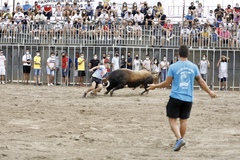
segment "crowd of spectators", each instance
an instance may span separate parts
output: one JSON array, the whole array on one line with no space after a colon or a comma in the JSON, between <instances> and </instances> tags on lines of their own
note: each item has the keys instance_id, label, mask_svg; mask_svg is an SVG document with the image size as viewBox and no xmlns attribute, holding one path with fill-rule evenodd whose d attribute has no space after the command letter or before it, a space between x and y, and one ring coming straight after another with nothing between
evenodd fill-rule
<instances>
[{"instance_id":1,"label":"crowd of spectators","mask_svg":"<svg viewBox=\"0 0 240 160\"><path fill-rule=\"evenodd\" d=\"M150 31L146 33L152 45L163 45L168 43L174 38L179 40L181 44L186 44L190 47L209 47L213 45L223 47L239 47L240 30L238 26L239 21L240 9L238 3L232 8L230 4L224 10L219 3L215 10L211 10L204 16L202 3L198 3L198 6L194 6L194 2L191 2L184 20L179 27L173 27L173 24L164 12L164 8L160 1L155 5L150 7L146 1L139 4L134 2L131 6L124 2L120 8L115 2L111 3L99 1L98 6L94 7L91 0L86 2L86 5L80 5L80 1L75 0L68 2L64 2L59 0L37 1L30 5L28 0L26 0L24 5L17 2L17 6L11 11L6 1L0 12L0 34L2 38L15 39L18 33L31 34L34 40L39 40L43 37L57 40L66 39L69 37L77 38L82 37L91 37L97 40L117 40L121 39L134 40L142 40L143 34L143 29Z\"/></svg>"}]
</instances>

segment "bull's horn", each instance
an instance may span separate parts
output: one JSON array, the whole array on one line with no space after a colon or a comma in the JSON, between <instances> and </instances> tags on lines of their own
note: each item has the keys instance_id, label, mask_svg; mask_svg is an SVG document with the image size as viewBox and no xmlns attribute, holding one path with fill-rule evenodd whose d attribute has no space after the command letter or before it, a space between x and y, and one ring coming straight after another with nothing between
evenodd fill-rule
<instances>
[{"instance_id":1,"label":"bull's horn","mask_svg":"<svg viewBox=\"0 0 240 160\"><path fill-rule=\"evenodd\" d=\"M107 85L106 88L109 87L110 83L108 79L107 81Z\"/></svg>"}]
</instances>

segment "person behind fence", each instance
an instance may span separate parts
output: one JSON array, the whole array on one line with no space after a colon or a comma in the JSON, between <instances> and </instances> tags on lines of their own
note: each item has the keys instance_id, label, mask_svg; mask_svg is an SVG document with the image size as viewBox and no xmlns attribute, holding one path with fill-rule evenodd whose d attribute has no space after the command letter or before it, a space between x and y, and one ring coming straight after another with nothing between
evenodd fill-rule
<instances>
[{"instance_id":1,"label":"person behind fence","mask_svg":"<svg viewBox=\"0 0 240 160\"><path fill-rule=\"evenodd\" d=\"M55 56L55 83L53 84L57 85L61 85L58 83L59 72L60 68L59 67L59 62L58 51L56 51Z\"/></svg>"},{"instance_id":2,"label":"person behind fence","mask_svg":"<svg viewBox=\"0 0 240 160\"><path fill-rule=\"evenodd\" d=\"M135 58L133 61L133 65L132 63L133 67L134 72L135 71L138 71L142 68L140 68L142 64L142 62L140 58L139 60L139 55L137 54L136 53Z\"/></svg>"},{"instance_id":3,"label":"person behind fence","mask_svg":"<svg viewBox=\"0 0 240 160\"><path fill-rule=\"evenodd\" d=\"M157 58L154 58L153 62L152 63L152 67L151 65L152 69L152 73L154 80L153 78L153 83L156 84L158 83L160 71L160 67L159 62Z\"/></svg>"},{"instance_id":4,"label":"person behind fence","mask_svg":"<svg viewBox=\"0 0 240 160\"><path fill-rule=\"evenodd\" d=\"M210 63L207 58L207 56L205 53L202 58L202 60L200 60L199 65L198 63L200 73L203 80L206 82L207 76L207 72L209 67L210 69Z\"/></svg>"},{"instance_id":5,"label":"person behind fence","mask_svg":"<svg viewBox=\"0 0 240 160\"><path fill-rule=\"evenodd\" d=\"M127 70L128 69L132 70L132 61L131 52L128 52L127 55L127 57L125 61L127 66Z\"/></svg>"},{"instance_id":6,"label":"person behind fence","mask_svg":"<svg viewBox=\"0 0 240 160\"><path fill-rule=\"evenodd\" d=\"M67 84L70 85L71 69L72 71L73 64L72 60L69 56L67 52L65 55L68 60L68 67L67 71L68 69L67 78Z\"/></svg>"},{"instance_id":7,"label":"person behind fence","mask_svg":"<svg viewBox=\"0 0 240 160\"><path fill-rule=\"evenodd\" d=\"M92 78L92 83L91 88L87 89L89 90L84 91L83 97L85 98L88 92L91 92L92 97L93 96L102 89L102 80L104 76L106 73L107 68L111 67L110 66L110 64L108 63L104 63L106 64L98 66L91 68L93 69L88 70L92 72L93 70L98 69L93 73Z\"/></svg>"},{"instance_id":8,"label":"person behind fence","mask_svg":"<svg viewBox=\"0 0 240 160\"><path fill-rule=\"evenodd\" d=\"M160 63L161 75L161 80L162 82L166 80L167 75L167 71L169 67L169 62L168 62L165 54L163 57L163 59Z\"/></svg>"},{"instance_id":9,"label":"person behind fence","mask_svg":"<svg viewBox=\"0 0 240 160\"><path fill-rule=\"evenodd\" d=\"M220 83L220 90L227 90L227 83L226 85L228 74L228 63L230 59L230 58L224 55L221 55L221 56L217 64L217 66L219 69L219 73L218 75Z\"/></svg>"},{"instance_id":10,"label":"person behind fence","mask_svg":"<svg viewBox=\"0 0 240 160\"><path fill-rule=\"evenodd\" d=\"M121 60L120 64L120 68L126 68L126 63L125 56L122 52L121 57L120 62Z\"/></svg>"},{"instance_id":11,"label":"person behind fence","mask_svg":"<svg viewBox=\"0 0 240 160\"><path fill-rule=\"evenodd\" d=\"M88 60L84 59L84 55L85 54L81 53L79 58L78 59L78 72L79 82L79 86L85 87L84 86L83 82L84 84L84 77L86 76L85 69L85 62Z\"/></svg>"},{"instance_id":12,"label":"person behind fence","mask_svg":"<svg viewBox=\"0 0 240 160\"><path fill-rule=\"evenodd\" d=\"M0 50L0 82L1 84L5 84L5 82L3 81L5 81L6 67L6 58L3 54L3 52L4 51Z\"/></svg>"},{"instance_id":13,"label":"person behind fence","mask_svg":"<svg viewBox=\"0 0 240 160\"><path fill-rule=\"evenodd\" d=\"M75 71L74 69L74 82L76 86L78 83L78 64L79 52L76 52L74 64Z\"/></svg>"},{"instance_id":14,"label":"person behind fence","mask_svg":"<svg viewBox=\"0 0 240 160\"><path fill-rule=\"evenodd\" d=\"M93 57L93 59L91 59L88 65L90 69L91 69L99 65L100 63L99 58L98 60L97 54L94 54ZM93 70L93 72L90 72L90 77L91 79L92 75L96 70L97 69Z\"/></svg>"},{"instance_id":15,"label":"person behind fence","mask_svg":"<svg viewBox=\"0 0 240 160\"><path fill-rule=\"evenodd\" d=\"M47 60L47 64L46 68L47 72L47 80L48 86L54 86L53 82L54 80L54 74L56 66L55 60L55 56L54 52L51 52L50 56Z\"/></svg>"},{"instance_id":16,"label":"person behind fence","mask_svg":"<svg viewBox=\"0 0 240 160\"><path fill-rule=\"evenodd\" d=\"M41 67L41 61L40 52L38 51L36 51L36 54L33 61L35 62L33 62L34 68L33 66L34 70L34 77L35 85L40 85L40 81Z\"/></svg>"},{"instance_id":17,"label":"person behind fence","mask_svg":"<svg viewBox=\"0 0 240 160\"><path fill-rule=\"evenodd\" d=\"M112 71L116 70L120 68L119 61L119 54L120 53L116 52L114 57L112 59Z\"/></svg>"},{"instance_id":18,"label":"person behind fence","mask_svg":"<svg viewBox=\"0 0 240 160\"><path fill-rule=\"evenodd\" d=\"M146 70L150 72L151 70L151 61L149 55L146 55L146 57L144 61L142 63L142 69L145 70Z\"/></svg>"},{"instance_id":19,"label":"person behind fence","mask_svg":"<svg viewBox=\"0 0 240 160\"><path fill-rule=\"evenodd\" d=\"M29 84L28 83L30 76L31 67L32 57L30 53L29 54L29 49L26 49L26 51L22 58L23 68L23 83Z\"/></svg>"},{"instance_id":20,"label":"person behind fence","mask_svg":"<svg viewBox=\"0 0 240 160\"><path fill-rule=\"evenodd\" d=\"M62 52L62 84L63 86L67 84L67 80L68 70L68 58L66 56L65 52Z\"/></svg>"},{"instance_id":21,"label":"person behind fence","mask_svg":"<svg viewBox=\"0 0 240 160\"><path fill-rule=\"evenodd\" d=\"M186 143L184 139L185 134L187 129L187 121L190 116L194 94L193 96L194 86L194 80L196 80L201 87L208 93L210 97L214 98L217 97L215 92L211 91L208 87L205 82L201 77L197 66L188 60L189 52L187 45L181 45L179 48L179 57L180 55L179 61L171 65L168 71L167 77L165 81L158 84L149 84L148 90L152 90L156 88L161 88L168 87L170 84L172 87L169 100L166 107L166 111L170 126L172 131L177 139L175 145L173 149L175 151L179 151ZM180 127L178 126L177 121L178 118L180 118Z\"/></svg>"}]
</instances>

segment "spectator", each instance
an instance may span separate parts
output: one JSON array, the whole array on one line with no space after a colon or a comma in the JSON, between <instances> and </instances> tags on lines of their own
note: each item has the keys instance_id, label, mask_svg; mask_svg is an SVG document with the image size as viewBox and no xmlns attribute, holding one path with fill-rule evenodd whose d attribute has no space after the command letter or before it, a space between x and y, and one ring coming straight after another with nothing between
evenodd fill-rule
<instances>
[{"instance_id":1,"label":"spectator","mask_svg":"<svg viewBox=\"0 0 240 160\"><path fill-rule=\"evenodd\" d=\"M102 11L104 8L101 1L99 1L99 3L97 4L99 4L96 8L95 12L95 16L96 18L100 16Z\"/></svg>"},{"instance_id":2,"label":"spectator","mask_svg":"<svg viewBox=\"0 0 240 160\"><path fill-rule=\"evenodd\" d=\"M188 10L188 14L185 16L185 20L188 21L189 27L193 27L192 26L194 20L194 17L191 11L192 10Z\"/></svg>"},{"instance_id":3,"label":"spectator","mask_svg":"<svg viewBox=\"0 0 240 160\"><path fill-rule=\"evenodd\" d=\"M190 32L190 48L192 48L192 46L200 46L200 42L199 38L200 34L200 30L197 28L195 24L194 24Z\"/></svg>"},{"instance_id":4,"label":"spectator","mask_svg":"<svg viewBox=\"0 0 240 160\"><path fill-rule=\"evenodd\" d=\"M161 2L158 2L157 5L157 12L163 11L164 9Z\"/></svg>"},{"instance_id":5,"label":"spectator","mask_svg":"<svg viewBox=\"0 0 240 160\"><path fill-rule=\"evenodd\" d=\"M72 9L71 16L75 15L79 9L78 5L77 4L76 0L73 2Z\"/></svg>"},{"instance_id":6,"label":"spectator","mask_svg":"<svg viewBox=\"0 0 240 160\"><path fill-rule=\"evenodd\" d=\"M107 57L106 58L106 53L103 53L102 56L102 58L100 62L102 64L104 64L104 62Z\"/></svg>"},{"instance_id":7,"label":"spectator","mask_svg":"<svg viewBox=\"0 0 240 160\"><path fill-rule=\"evenodd\" d=\"M223 8L222 9L220 4L217 4L217 7L214 11L215 18L216 17L223 18L224 14L224 12L225 12Z\"/></svg>"},{"instance_id":8,"label":"spectator","mask_svg":"<svg viewBox=\"0 0 240 160\"><path fill-rule=\"evenodd\" d=\"M133 15L130 10L128 10L123 19L127 21L128 22L133 21L134 18Z\"/></svg>"},{"instance_id":9,"label":"spectator","mask_svg":"<svg viewBox=\"0 0 240 160\"><path fill-rule=\"evenodd\" d=\"M13 10L13 14L15 14L15 11L19 11L23 13L24 12L22 6L21 7L20 2L17 2L17 5L14 11Z\"/></svg>"},{"instance_id":10,"label":"spectator","mask_svg":"<svg viewBox=\"0 0 240 160\"><path fill-rule=\"evenodd\" d=\"M234 17L233 12L233 8L232 10L230 3L225 10L225 17L229 16L229 17L232 21Z\"/></svg>"},{"instance_id":11,"label":"spectator","mask_svg":"<svg viewBox=\"0 0 240 160\"><path fill-rule=\"evenodd\" d=\"M217 64L217 66L219 69L219 75L218 73L220 84L220 90L227 90L227 85L226 83L228 75L228 63L230 59L229 57L222 55L221 56Z\"/></svg>"},{"instance_id":12,"label":"spectator","mask_svg":"<svg viewBox=\"0 0 240 160\"><path fill-rule=\"evenodd\" d=\"M174 57L172 61L171 59L170 65L172 65L172 64L177 62L178 60L178 55L176 54L174 54Z\"/></svg>"},{"instance_id":13,"label":"spectator","mask_svg":"<svg viewBox=\"0 0 240 160\"><path fill-rule=\"evenodd\" d=\"M135 1L132 6L132 14L134 17L136 13L137 15L138 7L136 2Z\"/></svg>"},{"instance_id":14,"label":"spectator","mask_svg":"<svg viewBox=\"0 0 240 160\"><path fill-rule=\"evenodd\" d=\"M133 30L132 21L129 21L128 24L127 28L126 26L127 34L127 39L130 40L134 40L133 34Z\"/></svg>"},{"instance_id":15,"label":"spectator","mask_svg":"<svg viewBox=\"0 0 240 160\"><path fill-rule=\"evenodd\" d=\"M159 17L161 26L164 26L167 16L163 13L163 10L160 10L160 14Z\"/></svg>"},{"instance_id":16,"label":"spectator","mask_svg":"<svg viewBox=\"0 0 240 160\"><path fill-rule=\"evenodd\" d=\"M180 42L181 46L184 42L184 45L186 42L189 46L190 38L190 30L188 28L188 24L186 23L184 23L184 25L182 29L181 28L180 38Z\"/></svg>"},{"instance_id":17,"label":"spectator","mask_svg":"<svg viewBox=\"0 0 240 160\"><path fill-rule=\"evenodd\" d=\"M4 6L2 7L2 11L7 12L5 11L10 10L10 7L8 6L8 2L4 2Z\"/></svg>"},{"instance_id":18,"label":"spectator","mask_svg":"<svg viewBox=\"0 0 240 160\"><path fill-rule=\"evenodd\" d=\"M152 26L153 24L153 20L154 18L150 11L148 11L146 16L145 17L145 22L146 28L148 26Z\"/></svg>"},{"instance_id":19,"label":"spectator","mask_svg":"<svg viewBox=\"0 0 240 160\"><path fill-rule=\"evenodd\" d=\"M235 7L233 9L234 17L240 14L240 8L238 3L236 3Z\"/></svg>"},{"instance_id":20,"label":"spectator","mask_svg":"<svg viewBox=\"0 0 240 160\"><path fill-rule=\"evenodd\" d=\"M108 2L105 1L103 7L104 5L104 9L107 11L108 14L111 10L111 7Z\"/></svg>"},{"instance_id":21,"label":"spectator","mask_svg":"<svg viewBox=\"0 0 240 160\"><path fill-rule=\"evenodd\" d=\"M51 24L50 20L47 20L47 22L44 26L44 30L43 33L46 38L48 38L50 35L50 39L53 38L53 29L54 29L52 24Z\"/></svg>"},{"instance_id":22,"label":"spectator","mask_svg":"<svg viewBox=\"0 0 240 160\"><path fill-rule=\"evenodd\" d=\"M128 11L128 7L126 2L123 2L121 10L121 17L124 18L127 11Z\"/></svg>"},{"instance_id":23,"label":"spectator","mask_svg":"<svg viewBox=\"0 0 240 160\"><path fill-rule=\"evenodd\" d=\"M232 44L233 42L232 46L234 46L235 43L238 50L240 42L240 24L237 28L237 31L235 39L234 37Z\"/></svg>"},{"instance_id":24,"label":"spectator","mask_svg":"<svg viewBox=\"0 0 240 160\"><path fill-rule=\"evenodd\" d=\"M41 28L40 24L38 20L36 20L32 27L32 29L31 33L34 38L34 40L39 40L39 39L41 32Z\"/></svg>"},{"instance_id":25,"label":"spectator","mask_svg":"<svg viewBox=\"0 0 240 160\"><path fill-rule=\"evenodd\" d=\"M89 67L89 69L91 69L101 64L100 63L100 62L97 56L97 54L94 54L93 57L93 59L91 59L88 65ZM90 79L92 75L96 70L97 69L93 70L93 72L91 72L90 77Z\"/></svg>"},{"instance_id":26,"label":"spectator","mask_svg":"<svg viewBox=\"0 0 240 160\"><path fill-rule=\"evenodd\" d=\"M25 18L24 17L19 25L19 29L20 33L22 32L26 33L26 31L29 31L31 22L30 21L29 17L26 15ZM22 28L21 26L22 24Z\"/></svg>"},{"instance_id":27,"label":"spectator","mask_svg":"<svg viewBox=\"0 0 240 160\"><path fill-rule=\"evenodd\" d=\"M97 18L97 21L101 22L102 25L106 24L106 19L109 18L108 13L107 15L106 10L103 10L102 14L98 17L100 18Z\"/></svg>"},{"instance_id":28,"label":"spectator","mask_svg":"<svg viewBox=\"0 0 240 160\"><path fill-rule=\"evenodd\" d=\"M154 5L152 11L152 16L155 17L155 16L158 11L157 10L157 6Z\"/></svg>"},{"instance_id":29,"label":"spectator","mask_svg":"<svg viewBox=\"0 0 240 160\"><path fill-rule=\"evenodd\" d=\"M59 72L60 68L59 64L60 65L59 61L60 63L58 55L58 51L56 51L55 56L55 83L56 85L60 85L58 82Z\"/></svg>"},{"instance_id":30,"label":"spectator","mask_svg":"<svg viewBox=\"0 0 240 160\"><path fill-rule=\"evenodd\" d=\"M191 15L195 16L196 14L196 7L194 6L194 2L191 2L189 7L188 10L189 10Z\"/></svg>"},{"instance_id":31,"label":"spectator","mask_svg":"<svg viewBox=\"0 0 240 160\"><path fill-rule=\"evenodd\" d=\"M0 50L0 82L1 84L5 84L5 83L4 80L5 82L6 68L6 58L3 54L3 52L4 51Z\"/></svg>"},{"instance_id":32,"label":"spectator","mask_svg":"<svg viewBox=\"0 0 240 160\"><path fill-rule=\"evenodd\" d=\"M114 17L118 17L118 8L115 1L114 3L113 1L113 7L112 5L111 10L114 14Z\"/></svg>"},{"instance_id":33,"label":"spectator","mask_svg":"<svg viewBox=\"0 0 240 160\"><path fill-rule=\"evenodd\" d=\"M127 59L125 61L127 66L127 70L128 69L132 70L132 61L131 52L128 52L127 55Z\"/></svg>"},{"instance_id":34,"label":"spectator","mask_svg":"<svg viewBox=\"0 0 240 160\"><path fill-rule=\"evenodd\" d=\"M68 35L70 35L71 38L73 32L74 32L73 28L73 24L72 24L70 19L68 19L67 22L65 22L63 29L63 36L66 37Z\"/></svg>"},{"instance_id":35,"label":"spectator","mask_svg":"<svg viewBox=\"0 0 240 160\"><path fill-rule=\"evenodd\" d=\"M169 19L168 18L167 23L165 23L163 27L164 35L167 41L169 41L176 35L173 35L173 24L171 24L171 20Z\"/></svg>"},{"instance_id":36,"label":"spectator","mask_svg":"<svg viewBox=\"0 0 240 160\"><path fill-rule=\"evenodd\" d=\"M140 11L137 11L134 17L134 22L137 23L139 24L137 25L144 25L144 16L141 12L140 14Z\"/></svg>"},{"instance_id":37,"label":"spectator","mask_svg":"<svg viewBox=\"0 0 240 160\"><path fill-rule=\"evenodd\" d=\"M233 20L235 26L238 26L240 21L240 15L236 15Z\"/></svg>"},{"instance_id":38,"label":"spectator","mask_svg":"<svg viewBox=\"0 0 240 160\"><path fill-rule=\"evenodd\" d=\"M207 56L205 53L202 58L202 60L200 60L199 65L198 63L200 73L203 80L206 82L207 76L207 71L209 67L210 69L210 63L207 58Z\"/></svg>"},{"instance_id":39,"label":"spectator","mask_svg":"<svg viewBox=\"0 0 240 160\"><path fill-rule=\"evenodd\" d=\"M77 10L76 15L75 13L72 17L72 21L74 21L82 18L81 13L80 15L80 10ZM84 11L85 13L85 10Z\"/></svg>"},{"instance_id":40,"label":"spectator","mask_svg":"<svg viewBox=\"0 0 240 160\"><path fill-rule=\"evenodd\" d=\"M15 22L18 24L23 20L24 16L24 14L20 12L20 10L18 10L18 12L14 14L14 18L13 16Z\"/></svg>"},{"instance_id":41,"label":"spectator","mask_svg":"<svg viewBox=\"0 0 240 160\"><path fill-rule=\"evenodd\" d=\"M213 47L214 49L215 47L218 42L218 34L216 33L216 29L217 28L213 27L211 33L210 37L211 35L211 43ZM233 40L233 42L234 42L234 41Z\"/></svg>"},{"instance_id":42,"label":"spectator","mask_svg":"<svg viewBox=\"0 0 240 160\"><path fill-rule=\"evenodd\" d=\"M153 83L156 84L157 84L159 79L160 67L159 62L157 58L154 58L152 66Z\"/></svg>"},{"instance_id":43,"label":"spectator","mask_svg":"<svg viewBox=\"0 0 240 160\"><path fill-rule=\"evenodd\" d=\"M160 63L161 75L161 82L165 81L167 76L167 71L169 67L170 64L169 63L167 60L166 55L165 56L164 54L163 59Z\"/></svg>"},{"instance_id":44,"label":"spectator","mask_svg":"<svg viewBox=\"0 0 240 160\"><path fill-rule=\"evenodd\" d=\"M55 18L60 17L61 17L62 20L62 15L63 17L62 12L63 10L60 2L58 2L56 6L54 14L55 16Z\"/></svg>"},{"instance_id":45,"label":"spectator","mask_svg":"<svg viewBox=\"0 0 240 160\"><path fill-rule=\"evenodd\" d=\"M78 82L78 64L79 52L76 52L75 58L74 69L75 67L74 76L74 80L76 86Z\"/></svg>"},{"instance_id":46,"label":"spectator","mask_svg":"<svg viewBox=\"0 0 240 160\"><path fill-rule=\"evenodd\" d=\"M8 38L11 39L11 38L15 39L17 28L18 30L17 25L18 24L14 22L14 21L10 21L12 22L7 24L7 29L4 31L6 32L5 36L6 34Z\"/></svg>"},{"instance_id":47,"label":"spectator","mask_svg":"<svg viewBox=\"0 0 240 160\"><path fill-rule=\"evenodd\" d=\"M67 81L67 85L70 85L71 69L72 71L73 64L72 60L69 56L67 52L65 55L68 60L68 68L67 69L68 71L67 76L68 74L67 78L68 77Z\"/></svg>"},{"instance_id":48,"label":"spectator","mask_svg":"<svg viewBox=\"0 0 240 160\"><path fill-rule=\"evenodd\" d=\"M152 43L150 44L155 45L160 45L161 46L162 45L164 41L164 37L162 35L162 26L157 24L153 26L152 36L153 34L152 39Z\"/></svg>"},{"instance_id":49,"label":"spectator","mask_svg":"<svg viewBox=\"0 0 240 160\"><path fill-rule=\"evenodd\" d=\"M135 24L132 29L133 31L133 36L137 38L136 39L141 41L142 39L142 27L137 24L139 23L135 23Z\"/></svg>"},{"instance_id":50,"label":"spectator","mask_svg":"<svg viewBox=\"0 0 240 160\"><path fill-rule=\"evenodd\" d=\"M134 60L133 61L133 65L132 63L133 67L134 72L135 71L139 71L140 69L141 64L142 66L142 62L139 58L139 56L137 53Z\"/></svg>"},{"instance_id":51,"label":"spectator","mask_svg":"<svg viewBox=\"0 0 240 160\"><path fill-rule=\"evenodd\" d=\"M232 35L230 31L226 29L228 28L224 27L223 26L223 30L220 32L219 37L220 38L219 43L219 47L222 47L223 46L223 42L224 43L225 48L227 44L228 46L226 47L231 47L228 45L232 45L231 44Z\"/></svg>"},{"instance_id":52,"label":"spectator","mask_svg":"<svg viewBox=\"0 0 240 160\"><path fill-rule=\"evenodd\" d=\"M34 58L34 68L33 66L34 70L34 77L35 85L40 85L40 81L41 67L41 61L40 52L38 51L36 51L36 56Z\"/></svg>"},{"instance_id":53,"label":"spectator","mask_svg":"<svg viewBox=\"0 0 240 160\"><path fill-rule=\"evenodd\" d=\"M204 8L203 10L202 3L198 3L198 7L196 9L196 17L202 20L200 21L203 22Z\"/></svg>"},{"instance_id":54,"label":"spectator","mask_svg":"<svg viewBox=\"0 0 240 160\"><path fill-rule=\"evenodd\" d=\"M210 10L209 14L206 19L206 21L209 25L213 27L214 25L215 27L216 19L214 15L212 10Z\"/></svg>"},{"instance_id":55,"label":"spectator","mask_svg":"<svg viewBox=\"0 0 240 160\"><path fill-rule=\"evenodd\" d=\"M203 49L205 45L206 46L209 48L210 44L210 34L208 30L208 26L206 24L202 32L201 36L202 44L201 43L202 47Z\"/></svg>"},{"instance_id":56,"label":"spectator","mask_svg":"<svg viewBox=\"0 0 240 160\"><path fill-rule=\"evenodd\" d=\"M47 21L48 19L49 21L52 16L52 9L51 5L47 4L48 5L45 5L43 9L43 14L47 17Z\"/></svg>"},{"instance_id":57,"label":"spectator","mask_svg":"<svg viewBox=\"0 0 240 160\"><path fill-rule=\"evenodd\" d=\"M67 80L68 71L68 67L69 69L68 64L68 58L66 56L65 52L62 52L62 86L65 86L67 83L68 78Z\"/></svg>"},{"instance_id":58,"label":"spectator","mask_svg":"<svg viewBox=\"0 0 240 160\"><path fill-rule=\"evenodd\" d=\"M119 68L119 56L118 52L116 52L114 57L112 59L112 71L120 69Z\"/></svg>"},{"instance_id":59,"label":"spectator","mask_svg":"<svg viewBox=\"0 0 240 160\"><path fill-rule=\"evenodd\" d=\"M42 11L39 11L37 15L35 16L34 20L38 20L38 23L44 25L45 25L46 21L46 18L44 14L42 14Z\"/></svg>"},{"instance_id":60,"label":"spectator","mask_svg":"<svg viewBox=\"0 0 240 160\"><path fill-rule=\"evenodd\" d=\"M91 17L91 20L93 20L93 7L90 3L90 0L87 1L87 6L86 4L85 9L87 13L87 15Z\"/></svg>"},{"instance_id":61,"label":"spectator","mask_svg":"<svg viewBox=\"0 0 240 160\"><path fill-rule=\"evenodd\" d=\"M66 2L66 4L64 8L63 9L63 17L66 19L68 19L71 14L72 10L71 6L70 6L69 2Z\"/></svg>"},{"instance_id":62,"label":"spectator","mask_svg":"<svg viewBox=\"0 0 240 160\"><path fill-rule=\"evenodd\" d=\"M126 68L126 62L124 53L122 53L121 55L121 59L120 62L121 60L120 68Z\"/></svg>"},{"instance_id":63,"label":"spectator","mask_svg":"<svg viewBox=\"0 0 240 160\"><path fill-rule=\"evenodd\" d=\"M84 81L84 78L86 74L85 73L85 64L86 60L84 59L84 55L85 54L81 53L79 58L78 59L78 69L79 83L80 86L84 87L84 83L83 85Z\"/></svg>"},{"instance_id":64,"label":"spectator","mask_svg":"<svg viewBox=\"0 0 240 160\"><path fill-rule=\"evenodd\" d=\"M8 9L3 15L2 17L5 19L7 18L8 19L12 19L12 14L10 13L10 9Z\"/></svg>"},{"instance_id":65,"label":"spectator","mask_svg":"<svg viewBox=\"0 0 240 160\"><path fill-rule=\"evenodd\" d=\"M147 14L147 11L144 5L142 5L140 9L140 14L141 12L144 16L144 18Z\"/></svg>"},{"instance_id":66,"label":"spectator","mask_svg":"<svg viewBox=\"0 0 240 160\"><path fill-rule=\"evenodd\" d=\"M48 86L54 86L53 82L54 80L54 73L56 66L56 61L54 52L51 52L50 56L47 60L47 64L46 68L47 74L47 80Z\"/></svg>"},{"instance_id":67,"label":"spectator","mask_svg":"<svg viewBox=\"0 0 240 160\"><path fill-rule=\"evenodd\" d=\"M25 5L23 5L24 16L25 15L30 15L30 14L32 10L32 6L30 5L28 0L26 2L25 0Z\"/></svg>"},{"instance_id":68,"label":"spectator","mask_svg":"<svg viewBox=\"0 0 240 160\"><path fill-rule=\"evenodd\" d=\"M56 23L53 28L54 35L53 39L56 39L54 40L58 39L62 39L63 28L61 23L60 22L58 18L56 21Z\"/></svg>"},{"instance_id":69,"label":"spectator","mask_svg":"<svg viewBox=\"0 0 240 160\"><path fill-rule=\"evenodd\" d=\"M146 55L146 57L144 61L142 63L142 69L145 70L149 71L150 73L151 69L151 62L149 56L150 55Z\"/></svg>"},{"instance_id":70,"label":"spectator","mask_svg":"<svg viewBox=\"0 0 240 160\"><path fill-rule=\"evenodd\" d=\"M31 70L31 66L32 58L30 53L29 55L29 49L26 49L26 51L22 58L23 68L23 83L24 83L28 84L30 72Z\"/></svg>"},{"instance_id":71,"label":"spectator","mask_svg":"<svg viewBox=\"0 0 240 160\"><path fill-rule=\"evenodd\" d=\"M33 8L33 13L34 11L35 15L39 13L40 10L41 12L41 7L38 3L38 1L35 1Z\"/></svg>"}]
</instances>

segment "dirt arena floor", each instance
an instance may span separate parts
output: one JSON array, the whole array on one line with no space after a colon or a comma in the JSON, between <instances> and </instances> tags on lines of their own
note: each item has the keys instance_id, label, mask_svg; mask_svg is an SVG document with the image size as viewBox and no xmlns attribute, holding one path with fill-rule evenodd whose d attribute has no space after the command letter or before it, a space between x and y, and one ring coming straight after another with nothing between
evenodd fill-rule
<instances>
[{"instance_id":1,"label":"dirt arena floor","mask_svg":"<svg viewBox=\"0 0 240 160\"><path fill-rule=\"evenodd\" d=\"M141 89L132 90L127 88L114 92L113 97L105 96L101 92L98 97L92 98L89 94L87 98L81 98L84 88L74 87L55 87L9 84L0 86L0 160L111 160L236 160L240 159L240 92L236 91L218 91L218 99L212 99L203 91L196 90L192 113L188 123L188 129L185 139L187 143L179 152L173 152L172 149L175 142L175 138L169 128L168 122L165 113L165 106L169 96L170 90L157 89L144 96L140 96Z\"/></svg>"}]
</instances>

